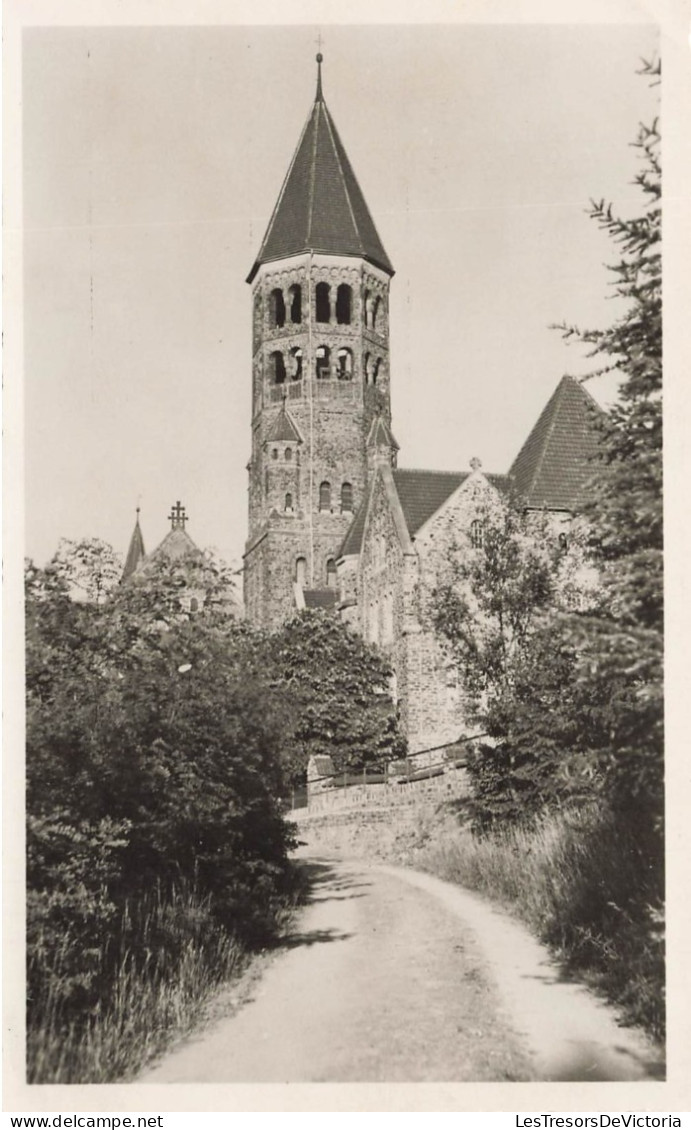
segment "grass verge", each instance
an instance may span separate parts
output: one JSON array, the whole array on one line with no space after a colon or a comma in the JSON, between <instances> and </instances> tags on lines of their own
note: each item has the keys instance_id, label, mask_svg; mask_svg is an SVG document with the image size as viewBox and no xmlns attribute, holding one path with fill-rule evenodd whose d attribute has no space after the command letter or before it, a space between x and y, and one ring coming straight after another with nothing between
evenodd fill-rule
<instances>
[{"instance_id":1,"label":"grass verge","mask_svg":"<svg viewBox=\"0 0 691 1130\"><path fill-rule=\"evenodd\" d=\"M664 1038L664 941L660 875L638 837L609 814L595 808L562 812L544 817L535 827L510 829L478 839L452 813L434 824L410 862L440 877L491 896L509 909L549 946L570 974L577 975L621 1008L622 1020L642 1027L658 1041Z\"/></svg>"},{"instance_id":2,"label":"grass verge","mask_svg":"<svg viewBox=\"0 0 691 1130\"><path fill-rule=\"evenodd\" d=\"M66 1018L59 955L42 999L30 1002L27 1030L27 1080L31 1083L105 1083L129 1080L176 1038L190 1031L202 1017L210 997L222 985L240 978L252 955L246 946L219 926L211 911L209 901L200 899L192 892L181 888L165 898L158 891L126 909L113 935L118 938L118 952L113 961L104 960L113 970L98 1006ZM278 935L291 919L295 904L294 897L275 909L275 928ZM61 950L67 954L69 938Z\"/></svg>"}]
</instances>

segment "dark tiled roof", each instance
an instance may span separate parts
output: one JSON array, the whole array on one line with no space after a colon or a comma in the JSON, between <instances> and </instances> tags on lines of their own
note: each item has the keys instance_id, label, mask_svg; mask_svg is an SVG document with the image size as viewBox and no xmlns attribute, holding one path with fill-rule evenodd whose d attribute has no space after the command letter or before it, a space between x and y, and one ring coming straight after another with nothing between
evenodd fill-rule
<instances>
[{"instance_id":1,"label":"dark tiled roof","mask_svg":"<svg viewBox=\"0 0 691 1130\"><path fill-rule=\"evenodd\" d=\"M301 442L301 436L291 416L283 405L267 435L267 442L278 441L286 441Z\"/></svg>"},{"instance_id":2,"label":"dark tiled roof","mask_svg":"<svg viewBox=\"0 0 691 1130\"><path fill-rule=\"evenodd\" d=\"M121 580L125 580L135 572L145 557L145 551L143 539L138 517L137 518L132 536L130 542Z\"/></svg>"},{"instance_id":3,"label":"dark tiled roof","mask_svg":"<svg viewBox=\"0 0 691 1130\"><path fill-rule=\"evenodd\" d=\"M306 609L314 609L329 610L335 607L337 594L333 588L319 590L315 589L311 590L305 589L303 593Z\"/></svg>"},{"instance_id":4,"label":"dark tiled roof","mask_svg":"<svg viewBox=\"0 0 691 1130\"><path fill-rule=\"evenodd\" d=\"M580 509L585 501L584 488L593 471L592 460L598 451L597 422L603 411L578 381L565 375L550 399L512 465L510 474L515 492L530 507L574 511Z\"/></svg>"},{"instance_id":5,"label":"dark tiled roof","mask_svg":"<svg viewBox=\"0 0 691 1130\"><path fill-rule=\"evenodd\" d=\"M393 269L379 237L365 200L329 112L318 89L317 97L300 139L256 260L247 281L251 282L262 263L309 251L363 257L393 275Z\"/></svg>"},{"instance_id":6,"label":"dark tiled roof","mask_svg":"<svg viewBox=\"0 0 691 1130\"><path fill-rule=\"evenodd\" d=\"M166 536L159 545L151 554L147 561L165 557L170 560L177 560L191 556L199 559L203 556L202 552L184 529L176 528L169 531Z\"/></svg>"},{"instance_id":7,"label":"dark tiled roof","mask_svg":"<svg viewBox=\"0 0 691 1130\"><path fill-rule=\"evenodd\" d=\"M468 478L470 472L449 472L396 468L392 473L409 534L413 538L428 519L432 517L462 482ZM366 513L366 499L355 517L341 548L341 555L358 554L361 549ZM488 474L484 476L498 491L509 492L511 485L508 475Z\"/></svg>"},{"instance_id":8,"label":"dark tiled roof","mask_svg":"<svg viewBox=\"0 0 691 1130\"><path fill-rule=\"evenodd\" d=\"M354 519L346 535L340 551L339 556L346 556L360 553L361 547L365 520L367 509L367 504L368 496L366 496L355 515Z\"/></svg>"}]
</instances>

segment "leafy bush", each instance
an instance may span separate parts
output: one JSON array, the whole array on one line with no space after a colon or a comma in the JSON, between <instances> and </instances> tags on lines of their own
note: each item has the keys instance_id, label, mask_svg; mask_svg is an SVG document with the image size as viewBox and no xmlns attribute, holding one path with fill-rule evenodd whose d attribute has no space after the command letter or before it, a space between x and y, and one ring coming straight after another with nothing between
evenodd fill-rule
<instances>
[{"instance_id":1,"label":"leafy bush","mask_svg":"<svg viewBox=\"0 0 691 1130\"><path fill-rule=\"evenodd\" d=\"M141 960L144 934L131 915L143 913L152 890L159 893L157 949L173 962L202 960L188 905L178 943L172 944L171 923L159 908L177 906L179 891L192 891L212 936L235 938L235 945L259 945L272 937L295 878L287 856L294 840L279 810L284 788L279 759L283 708L257 665L257 641L212 594L199 615L184 615L180 601L180 563L167 562L101 601L101 587L92 601L72 601L69 569L63 559L59 568L27 569L27 723L29 1032L69 1033L78 1044L94 1018L109 1012L122 977L146 980ZM193 584L209 580L207 563L203 579L195 562ZM89 554L79 552L79 569Z\"/></svg>"}]
</instances>

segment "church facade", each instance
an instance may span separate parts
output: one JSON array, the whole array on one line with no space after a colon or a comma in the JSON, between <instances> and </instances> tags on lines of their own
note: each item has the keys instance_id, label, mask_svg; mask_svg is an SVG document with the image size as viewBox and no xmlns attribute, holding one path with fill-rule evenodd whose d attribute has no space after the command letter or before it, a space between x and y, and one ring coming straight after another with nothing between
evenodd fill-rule
<instances>
[{"instance_id":1,"label":"church facade","mask_svg":"<svg viewBox=\"0 0 691 1130\"><path fill-rule=\"evenodd\" d=\"M389 289L394 272L323 97L320 55L317 93L248 281L252 287L252 445L249 472L249 530L244 561L245 613L251 622L271 630L301 608L329 609L391 657L402 725L412 753L458 740L463 723L462 695L429 620L428 600L434 581L435 564L453 542L477 553L488 514L517 497L524 508L548 514L552 537L565 539L569 524L581 506L596 442L597 405L575 379L563 378L507 474L487 474L475 458L468 469L452 472L398 468L398 446L392 432L389 351Z\"/></svg>"}]
</instances>

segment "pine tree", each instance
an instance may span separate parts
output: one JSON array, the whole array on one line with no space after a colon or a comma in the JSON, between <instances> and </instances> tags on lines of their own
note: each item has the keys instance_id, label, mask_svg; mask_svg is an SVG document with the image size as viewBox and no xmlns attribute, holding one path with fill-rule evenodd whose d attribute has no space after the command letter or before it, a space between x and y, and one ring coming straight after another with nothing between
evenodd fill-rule
<instances>
[{"instance_id":1,"label":"pine tree","mask_svg":"<svg viewBox=\"0 0 691 1130\"><path fill-rule=\"evenodd\" d=\"M634 180L644 195L644 209L634 219L623 219L602 201L592 204L590 215L620 248L620 259L612 266L615 294L626 302L625 312L606 330L584 330L562 325L564 337L591 344L592 354L605 362L591 377L614 370L622 375L618 402L602 423L601 453L587 514L591 524L591 549L601 568L607 598L599 615L573 626L582 660L582 679L586 686L608 686L609 763L606 768L613 806L643 819L646 825L661 833L663 800L663 736L662 695L663 611L662 428L662 328L660 135L657 120L650 126L640 126L635 145L644 166ZM644 72L658 82L659 62L645 65Z\"/></svg>"}]
</instances>

